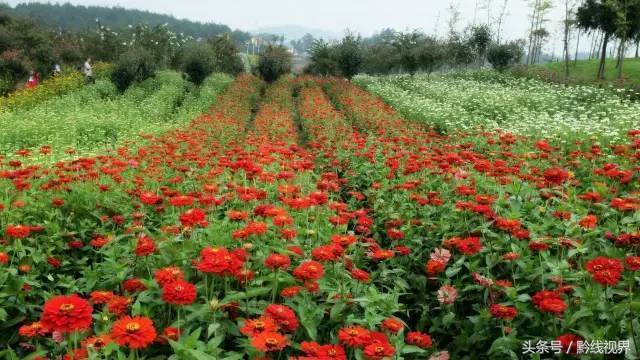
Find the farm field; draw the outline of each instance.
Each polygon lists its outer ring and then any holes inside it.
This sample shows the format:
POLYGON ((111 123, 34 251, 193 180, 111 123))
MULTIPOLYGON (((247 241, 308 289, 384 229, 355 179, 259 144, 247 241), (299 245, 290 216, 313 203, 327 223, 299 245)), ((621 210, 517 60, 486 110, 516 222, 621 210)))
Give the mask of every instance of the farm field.
POLYGON ((408 76, 396 76, 380 77, 360 76, 354 81, 383 98, 408 118, 442 130, 468 130, 482 127, 488 130, 500 129, 522 135, 534 135, 541 138, 571 141, 594 137, 606 143, 625 140, 629 129, 640 128, 640 103, 624 99, 608 90, 589 86, 567 86, 505 75, 493 72, 470 72, 436 77, 417 76, 412 78, 408 76))
MULTIPOLYGON (((104 153, 108 150, 112 151, 125 140, 134 140, 139 133, 150 134, 157 134, 186 123, 198 114, 209 107, 213 98, 231 82, 232 78, 226 75, 213 75, 199 88, 194 88, 176 72, 164 71, 140 84, 127 89, 123 94, 119 94, 112 83, 107 79, 98 79, 95 84, 77 86, 71 90, 60 95, 49 94, 33 104, 5 108, 0 114, 0 126, 3 130, 0 134, 0 154, 14 155, 17 150, 20 154, 27 150, 32 154, 28 159, 32 161, 49 162, 85 154, 104 153)), ((79 81, 84 85, 84 80, 79 74, 79 81)), ((38 89, 48 87, 44 85, 38 89)))
MULTIPOLYGON (((0 158, 0 331, 0 355, 12 359, 235 359, 519 359, 543 341, 571 359, 578 350, 577 341, 622 341, 628 360, 639 357, 640 205, 637 164, 640 157, 640 106, 593 87, 570 88, 508 77, 467 74, 428 79, 423 77, 356 77, 353 83, 342 78, 284 77, 270 85, 251 75, 209 78, 196 98, 185 92, 182 78, 167 71, 115 98, 109 83, 98 82, 81 93, 70 92, 24 111, 0 112, 0 148, 7 158, 0 158), (49 144, 54 154, 72 146, 96 153, 47 165, 36 149, 49 144), (117 151, 104 151, 102 124, 111 124, 118 132, 117 151), (82 126, 98 131, 81 142, 82 126), (139 132, 147 133, 143 142, 133 140, 139 132), (70 119, 56 125, 50 118, 70 119)), ((594 351, 584 359, 605 359, 594 351)))

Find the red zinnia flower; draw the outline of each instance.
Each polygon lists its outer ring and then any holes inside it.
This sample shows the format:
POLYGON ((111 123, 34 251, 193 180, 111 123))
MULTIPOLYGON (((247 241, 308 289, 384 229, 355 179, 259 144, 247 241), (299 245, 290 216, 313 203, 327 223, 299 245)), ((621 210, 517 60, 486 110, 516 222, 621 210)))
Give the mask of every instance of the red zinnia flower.
POLYGON ((169 200, 170 204, 177 207, 190 206, 194 203, 195 199, 194 197, 185 195, 178 195, 180 196, 175 196, 173 197, 169 200))
POLYGON ((37 336, 43 336, 50 332, 49 331, 39 320, 28 325, 24 325, 20 327, 18 333, 22 336, 30 338, 37 336))
POLYGON ((156 282, 162 287, 167 284, 174 281, 179 280, 184 280, 184 276, 181 269, 177 267, 167 267, 157 270, 156 270, 154 274, 156 282))
POLYGON ((359 269, 355 269, 355 268, 350 271, 352 277, 356 280, 362 282, 368 282, 370 278, 368 273, 366 271, 359 269))
POLYGON ((18 225, 8 224, 5 233, 8 237, 17 238, 21 239, 29 236, 31 231, 29 226, 23 225, 18 225))
POLYGON ((510 307, 498 304, 494 304, 490 306, 490 312, 492 316, 503 319, 509 321, 511 321, 517 315, 517 311, 514 307, 510 307))
POLYGON ((115 322, 111 331, 111 336, 116 343, 121 346, 127 346, 132 349, 138 349, 147 347, 150 344, 156 339, 157 334, 151 319, 139 316, 133 318, 129 316, 126 316, 115 322))
POLYGON ((113 296, 107 303, 107 310, 117 316, 121 316, 126 312, 128 307, 131 303, 132 299, 124 296, 113 296))
POLYGON ((409 332, 406 336, 406 343, 408 344, 417 346, 424 349, 432 347, 432 340, 429 334, 418 332, 409 332))
POLYGON ((240 329, 240 332, 246 336, 253 337, 261 333, 265 332, 269 333, 278 332, 279 328, 275 321, 271 317, 263 316, 257 319, 249 319, 245 320, 243 325, 240 329))
POLYGON ((397 333, 404 328, 404 325, 398 320, 394 318, 387 318, 382 322, 381 327, 383 329, 395 334, 396 333, 397 333))
POLYGON ((110 291, 93 291, 90 295, 90 300, 95 304, 103 304, 109 301, 114 295, 114 293, 110 291))
POLYGON ((162 198, 154 193, 152 192, 144 192, 140 194, 140 200, 143 204, 150 205, 155 205, 162 202, 162 198))
POLYGON ((567 171, 563 169, 557 168, 549 168, 545 170, 543 175, 546 181, 550 183, 550 184, 554 184, 558 185, 566 181, 569 177, 569 175, 567 171))
POLYGON ((619 259, 609 258, 601 256, 587 262, 585 266, 588 272, 590 272, 593 276, 595 281, 604 286, 607 285, 616 285, 619 281, 624 269, 622 263, 619 259))
POLYGON ((264 263, 265 267, 266 267, 272 270, 279 269, 285 269, 289 267, 291 263, 290 258, 286 255, 276 254, 272 254, 267 257, 267 258, 264 263))
POLYGON ((89 303, 74 293, 70 296, 56 296, 46 301, 43 307, 43 311, 41 321, 42 325, 52 331, 57 331, 63 333, 86 330, 91 326, 93 309, 89 303))
POLYGON ((131 278, 133 279, 128 279, 124 281, 122 285, 124 290, 128 292, 137 292, 146 290, 147 288, 141 280, 136 278, 131 278))
POLYGON ((446 262, 438 260, 432 260, 432 259, 427 262, 425 269, 426 271, 429 276, 433 276, 437 275, 441 273, 445 270, 446 266, 446 262))
POLYGON ((366 329, 360 326, 354 325, 344 328, 340 329, 338 333, 338 338, 340 342, 350 347, 359 348, 364 347, 371 339, 370 332, 366 329))
POLYGON ((390 344, 388 340, 384 335, 377 333, 372 333, 372 342, 364 347, 363 353, 367 359, 375 360, 379 360, 385 358, 391 357, 394 355, 395 351, 394 347, 390 344))
POLYGON ((465 255, 473 255, 477 253, 482 250, 482 245, 478 237, 471 237, 467 238, 458 240, 455 244, 456 249, 465 255))
POLYGON ((547 312, 557 314, 562 314, 567 308, 567 304, 562 299, 558 298, 547 298, 540 301, 539 309, 543 312, 547 312))
POLYGON ((324 273, 324 269, 321 263, 314 261, 307 261, 302 263, 294 269, 293 274, 295 277, 301 280, 317 280, 321 278, 324 273))
POLYGON ((283 331, 288 332, 293 332, 297 329, 298 325, 298 321, 294 311, 290 308, 288 306, 275 304, 270 304, 265 308, 264 315, 272 318, 283 331))
POLYGON ((596 215, 588 215, 579 221, 579 225, 584 228, 587 229, 592 229, 596 228, 598 219, 596 215))
POLYGON ((176 341, 180 338, 181 332, 179 328, 168 326, 163 330, 162 334, 159 338, 158 336, 158 341, 166 344, 169 340, 176 341))
POLYGON ((279 351, 285 348, 289 344, 289 340, 284 336, 278 333, 274 332, 264 332, 257 335, 251 339, 251 345, 259 351, 264 352, 268 352, 279 351))
POLYGON ((144 235, 138 238, 135 250, 135 254, 138 256, 146 256, 150 255, 154 253, 156 249, 155 242, 149 237, 144 235))
POLYGON ((627 256, 625 259, 625 263, 627 268, 632 271, 636 271, 640 270, 640 256, 627 256))
POLYGON ((557 336, 556 340, 561 342, 562 347, 562 352, 566 354, 577 354, 577 345, 578 341, 584 341, 583 337, 573 334, 565 334, 557 336))
POLYGON ((177 305, 190 305, 196 300, 197 294, 195 285, 183 280, 175 280, 177 281, 170 282, 164 285, 162 289, 162 297, 164 301, 170 304, 177 305))

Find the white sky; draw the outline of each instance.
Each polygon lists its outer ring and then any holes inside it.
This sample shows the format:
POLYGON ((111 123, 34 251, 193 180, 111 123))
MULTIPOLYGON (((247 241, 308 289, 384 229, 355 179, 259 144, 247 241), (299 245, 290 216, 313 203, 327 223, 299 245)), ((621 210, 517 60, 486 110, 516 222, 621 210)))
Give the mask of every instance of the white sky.
MULTIPOLYGON (((450 15, 448 9, 451 1, 458 4, 461 14, 460 27, 472 22, 476 13, 477 22, 486 22, 488 11, 484 8, 487 3, 491 4, 492 17, 497 17, 505 0, 233 0, 229 1, 209 0, 182 0, 178 1, 140 0, 119 1, 115 0, 69 0, 74 4, 112 6, 116 5, 128 8, 136 8, 204 22, 213 22, 226 24, 233 28, 249 31, 263 27, 294 24, 341 33, 348 28, 367 36, 387 26, 399 30, 419 28, 428 33, 433 33, 437 23, 440 35, 445 33, 450 15)), ((507 14, 504 25, 503 38, 513 39, 526 37, 529 25, 528 15, 530 11, 528 0, 507 0, 507 14)), ((550 15, 551 23, 547 26, 557 39, 548 46, 550 52, 555 47, 556 53, 561 52, 559 39, 564 0, 554 0, 555 6, 550 15)), ((10 6, 25 1, 9 0, 10 6)))

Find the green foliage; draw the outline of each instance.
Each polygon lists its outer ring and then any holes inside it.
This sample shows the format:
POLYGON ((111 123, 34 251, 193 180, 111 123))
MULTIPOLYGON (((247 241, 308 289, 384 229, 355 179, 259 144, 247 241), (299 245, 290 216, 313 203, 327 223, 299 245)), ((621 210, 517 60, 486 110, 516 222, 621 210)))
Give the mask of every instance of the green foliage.
POLYGON ((362 69, 364 73, 377 75, 380 74, 389 74, 396 65, 397 63, 397 53, 396 48, 389 43, 376 43, 366 48, 366 55, 363 60, 362 69))
POLYGON ((317 75, 327 76, 328 75, 337 75, 339 72, 338 65, 336 59, 335 47, 331 45, 323 40, 318 40, 314 42, 310 51, 310 63, 306 70, 306 72, 317 75))
POLYGON ((342 76, 350 79, 360 71, 363 60, 363 55, 362 39, 358 36, 348 33, 337 46, 336 49, 335 59, 342 76))
POLYGON ((492 43, 492 33, 491 29, 489 25, 484 24, 482 25, 478 25, 472 26, 469 30, 468 42, 471 48, 474 52, 478 62, 478 65, 481 66, 484 61, 488 51, 492 43))
POLYGON ((205 44, 197 43, 191 45, 184 50, 184 54, 182 56, 181 70, 187 75, 188 80, 197 85, 201 84, 207 76, 213 72, 215 66, 214 61, 214 57, 215 55, 212 48, 205 44))
POLYGON ((500 45, 494 44, 489 47, 487 54, 487 59, 494 69, 499 71, 503 71, 519 62, 524 55, 524 46, 523 42, 514 41, 500 45))
POLYGON ((269 44, 262 52, 258 61, 257 72, 267 82, 272 83, 282 76, 291 72, 292 65, 291 58, 293 58, 285 46, 269 44))
POLYGON ((420 52, 419 49, 423 39, 423 35, 416 31, 408 33, 398 33, 393 41, 393 45, 398 53, 399 63, 402 69, 412 75, 419 69, 419 56, 420 52))
POLYGON ((417 50, 418 55, 417 59, 419 66, 425 73, 430 74, 439 69, 445 63, 446 50, 441 42, 434 38, 428 37, 423 41, 421 45, 417 50))
POLYGON ((174 71, 159 71, 155 77, 129 87, 124 93, 120 94, 112 82, 106 79, 99 79, 93 84, 74 89, 60 96, 54 96, 34 106, 16 108, 10 111, 0 112, 0 127, 4 129, 0 134, 0 154, 10 154, 20 149, 30 149, 36 152, 41 145, 51 145, 54 150, 53 158, 47 157, 34 159, 37 161, 49 161, 65 156, 64 150, 72 148, 81 153, 90 152, 106 148, 111 148, 122 141, 142 133, 159 133, 186 122, 208 109, 216 97, 232 80, 228 75, 215 74, 208 77, 199 88, 195 88, 174 71))
POLYGON ((215 71, 233 75, 237 75, 244 71, 244 65, 240 57, 238 48, 229 36, 224 35, 208 39, 208 44, 212 47, 214 58, 214 67, 215 71))
POLYGON ((119 91, 123 92, 135 82, 141 82, 155 75, 156 66, 150 57, 150 54, 146 51, 138 49, 132 49, 121 55, 116 64, 111 75, 111 80, 119 91))
POLYGON ((202 23, 186 20, 177 19, 171 16, 152 13, 147 11, 143 11, 118 7, 109 7, 74 5, 67 3, 62 4, 40 3, 21 3, 9 11, 12 15, 37 19, 53 27, 69 30, 81 31, 95 26, 95 19, 99 19, 100 23, 109 28, 121 30, 135 24, 148 24, 153 27, 165 24, 175 33, 181 33, 196 38, 200 37, 204 38, 215 37, 229 32, 233 40, 238 43, 244 43, 250 39, 250 34, 237 30, 233 31, 226 25, 211 23, 202 23))

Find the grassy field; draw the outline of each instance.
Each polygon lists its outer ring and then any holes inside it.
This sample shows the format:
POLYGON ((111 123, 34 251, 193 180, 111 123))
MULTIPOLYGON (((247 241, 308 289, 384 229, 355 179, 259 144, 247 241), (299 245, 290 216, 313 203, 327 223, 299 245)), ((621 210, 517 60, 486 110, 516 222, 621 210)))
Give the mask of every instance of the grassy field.
MULTIPOLYGON (((623 77, 625 78, 621 81, 617 80, 616 59, 608 59, 606 63, 605 77, 608 83, 625 86, 640 86, 640 59, 632 58, 625 59, 623 77)), ((599 63, 599 60, 594 59, 592 60, 582 60, 575 63, 572 60, 570 71, 570 82, 583 83, 588 83, 595 82, 599 63)), ((558 80, 564 80, 564 63, 560 62, 536 65, 533 67, 534 71, 542 71, 546 70, 550 71, 552 76, 557 77, 558 80)))

